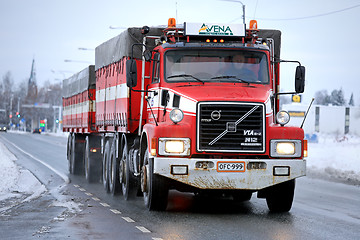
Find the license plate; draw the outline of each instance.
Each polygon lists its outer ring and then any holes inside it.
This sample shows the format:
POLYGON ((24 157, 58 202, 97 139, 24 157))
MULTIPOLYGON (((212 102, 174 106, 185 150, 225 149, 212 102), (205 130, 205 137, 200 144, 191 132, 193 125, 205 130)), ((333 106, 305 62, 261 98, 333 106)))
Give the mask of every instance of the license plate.
POLYGON ((245 162, 240 162, 236 161, 232 162, 224 162, 221 161, 217 162, 217 171, 220 172, 245 172, 245 162))

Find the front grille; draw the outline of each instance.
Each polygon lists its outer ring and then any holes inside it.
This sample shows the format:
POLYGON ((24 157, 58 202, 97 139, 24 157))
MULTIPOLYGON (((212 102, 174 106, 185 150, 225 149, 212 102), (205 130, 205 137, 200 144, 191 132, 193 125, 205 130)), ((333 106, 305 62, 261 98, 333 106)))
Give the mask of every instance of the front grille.
POLYGON ((264 105, 259 103, 246 103, 228 102, 224 103, 218 102, 202 102, 198 104, 197 111, 197 149, 200 153, 201 151, 210 152, 245 152, 254 153, 265 152, 265 122, 264 105))

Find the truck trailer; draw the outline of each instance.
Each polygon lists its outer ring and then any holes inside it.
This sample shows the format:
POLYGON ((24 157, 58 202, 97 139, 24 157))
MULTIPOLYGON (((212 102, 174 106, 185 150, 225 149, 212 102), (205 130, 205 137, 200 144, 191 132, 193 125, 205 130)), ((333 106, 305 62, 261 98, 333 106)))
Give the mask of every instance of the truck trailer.
POLYGON ((235 201, 248 201, 256 191, 257 197, 266 199, 269 210, 275 212, 288 212, 291 208, 294 196, 295 179, 306 175, 307 144, 302 127, 286 126, 290 118, 288 113, 280 109, 279 98, 281 94, 303 93, 305 84, 305 67, 297 61, 288 61, 280 59, 281 31, 257 29, 257 22, 252 21, 248 30, 244 24, 194 23, 176 24, 174 19, 169 19, 168 26, 156 27, 129 28, 117 36, 98 46, 95 50, 95 64, 63 81, 63 131, 68 133, 67 156, 70 174, 84 174, 88 182, 102 182, 106 191, 113 194, 121 193, 126 200, 141 195, 148 210, 166 210, 170 189, 198 194, 231 196, 235 201), (295 80, 295 91, 291 93, 280 93, 280 66, 282 62, 296 63, 295 80))

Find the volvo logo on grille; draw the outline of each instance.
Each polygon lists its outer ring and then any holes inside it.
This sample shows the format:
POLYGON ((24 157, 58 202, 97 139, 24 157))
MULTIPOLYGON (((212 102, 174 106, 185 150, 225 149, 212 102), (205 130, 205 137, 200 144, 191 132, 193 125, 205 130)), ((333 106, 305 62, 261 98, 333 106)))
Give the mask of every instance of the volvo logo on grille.
POLYGON ((215 121, 219 120, 221 117, 221 109, 220 111, 216 110, 215 110, 211 112, 211 119, 215 121))

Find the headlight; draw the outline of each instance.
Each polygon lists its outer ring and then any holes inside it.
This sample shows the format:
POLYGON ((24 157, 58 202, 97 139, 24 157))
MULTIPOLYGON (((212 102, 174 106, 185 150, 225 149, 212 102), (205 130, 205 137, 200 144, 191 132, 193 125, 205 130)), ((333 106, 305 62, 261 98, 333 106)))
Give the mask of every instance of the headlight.
POLYGON ((283 110, 281 111, 276 114, 276 118, 277 122, 278 123, 283 126, 287 124, 290 120, 290 116, 288 112, 283 110))
POLYGON ((190 139, 188 138, 159 138, 159 155, 170 156, 168 155, 177 156, 186 156, 190 155, 190 139))
POLYGON ((183 153, 184 151, 184 141, 173 140, 171 141, 166 141, 165 144, 165 152, 170 153, 183 153))
POLYGON ((177 108, 173 109, 170 113, 170 119, 176 124, 183 120, 184 114, 185 113, 181 112, 183 111, 177 108))
POLYGON ((270 153, 272 157, 300 157, 301 155, 301 140, 271 140, 270 143, 270 153))
POLYGON ((295 145, 294 143, 286 142, 281 142, 276 145, 276 151, 278 154, 285 155, 293 155, 295 152, 295 145))

